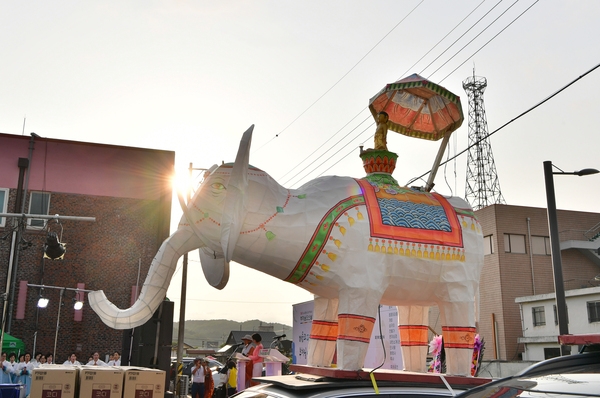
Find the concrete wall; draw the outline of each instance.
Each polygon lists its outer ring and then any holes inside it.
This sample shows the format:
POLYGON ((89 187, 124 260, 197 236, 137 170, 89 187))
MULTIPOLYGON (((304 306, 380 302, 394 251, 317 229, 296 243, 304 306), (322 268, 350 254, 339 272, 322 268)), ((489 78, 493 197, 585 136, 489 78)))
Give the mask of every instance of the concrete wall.
MULTIPOLYGON (((528 235, 549 237, 546 209, 520 206, 492 205, 474 212, 481 223, 484 236, 491 236, 495 252, 485 256, 480 286, 480 306, 478 330, 486 342, 485 359, 520 360, 525 347, 517 341, 523 335, 519 305, 514 301, 518 297, 531 295, 554 293, 551 255, 532 255, 528 235), (514 253, 506 252, 503 234, 512 234, 525 235, 526 253, 514 253)), ((574 249, 562 251, 564 280, 589 279, 600 273, 600 269, 580 252, 574 249)), ((585 231, 600 222, 600 214, 559 210, 558 215, 559 230, 566 236, 564 231, 585 231)))

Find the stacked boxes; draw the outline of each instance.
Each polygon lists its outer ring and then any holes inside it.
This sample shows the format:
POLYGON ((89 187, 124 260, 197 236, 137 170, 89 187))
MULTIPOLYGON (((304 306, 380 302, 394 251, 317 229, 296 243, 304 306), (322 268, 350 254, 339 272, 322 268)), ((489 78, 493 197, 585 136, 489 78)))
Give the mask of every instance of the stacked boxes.
POLYGON ((123 380, 124 370, 118 367, 90 366, 80 368, 79 377, 80 382, 79 387, 79 398, 122 398, 123 388, 123 380))
POLYGON ((32 382, 30 398, 163 398, 165 393, 165 372, 161 370, 135 367, 116 367, 80 366, 74 367, 70 366, 52 365, 54 366, 35 368, 32 374, 32 382))
POLYGON ((136 368, 132 367, 130 368, 126 368, 124 380, 123 397, 140 398, 163 398, 165 393, 165 372, 161 370, 136 368))
POLYGON ((34 369, 32 373, 32 383, 30 393, 30 398, 77 398, 78 369, 73 367, 52 366, 50 367, 42 367, 34 369))

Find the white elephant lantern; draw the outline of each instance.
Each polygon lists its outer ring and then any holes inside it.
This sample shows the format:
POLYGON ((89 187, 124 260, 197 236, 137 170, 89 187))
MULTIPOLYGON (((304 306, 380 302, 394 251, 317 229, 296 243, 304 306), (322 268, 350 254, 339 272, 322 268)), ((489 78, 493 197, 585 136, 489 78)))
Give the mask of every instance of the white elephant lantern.
POLYGON ((252 126, 243 136, 235 163, 222 165, 211 171, 186 208, 178 229, 165 241, 154 259, 138 300, 131 308, 122 310, 111 304, 101 290, 89 294, 90 305, 108 326, 119 329, 136 327, 146 322, 164 298, 179 257, 189 251, 200 248, 200 258, 205 275, 212 286, 223 289, 229 276, 229 261, 234 261, 301 287, 315 294, 315 304, 308 359, 308 365, 329 366, 337 349, 337 368, 354 371, 362 368, 379 305, 397 305, 404 365, 407 370, 425 371, 428 345, 427 330, 428 306, 437 305, 440 309, 446 352, 448 374, 469 375, 475 330, 474 300, 476 296, 483 259, 483 242, 480 226, 465 200, 398 186, 388 173, 386 179, 380 174, 361 179, 333 176, 317 178, 297 189, 284 188, 262 170, 248 165, 252 126))

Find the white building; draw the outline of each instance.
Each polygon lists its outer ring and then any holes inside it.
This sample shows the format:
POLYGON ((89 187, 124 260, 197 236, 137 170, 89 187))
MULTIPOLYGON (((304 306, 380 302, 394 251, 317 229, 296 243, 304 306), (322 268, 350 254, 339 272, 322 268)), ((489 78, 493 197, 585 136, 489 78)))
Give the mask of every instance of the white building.
MULTIPOLYGON (((523 336, 517 340, 524 345, 523 360, 542 360, 560 355, 560 347, 558 343, 558 324, 555 297, 554 293, 517 297, 514 301, 520 306, 523 336)), ((590 287, 565 291, 568 314, 568 325, 570 334, 581 334, 600 333, 600 287, 590 287)), ((572 353, 575 353, 576 348, 572 347, 572 353)))

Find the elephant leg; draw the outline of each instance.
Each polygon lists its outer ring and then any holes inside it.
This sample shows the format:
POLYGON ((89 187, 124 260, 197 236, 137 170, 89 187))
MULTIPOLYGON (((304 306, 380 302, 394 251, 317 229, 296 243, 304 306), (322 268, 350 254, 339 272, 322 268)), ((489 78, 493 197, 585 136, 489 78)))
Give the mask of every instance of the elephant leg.
POLYGON ((404 370, 418 372, 426 372, 426 360, 428 348, 428 323, 429 307, 425 306, 398 306, 398 324, 404 370))
POLYGON ((339 299, 329 299, 315 296, 312 325, 308 349, 308 358, 307 362, 309 366, 331 366, 335 352, 338 329, 338 322, 337 318, 339 299))
POLYGON ((442 322, 442 330, 446 360, 446 374, 455 375, 467 376, 471 374, 471 365, 474 346, 474 340, 476 332, 474 310, 474 302, 469 301, 465 302, 456 302, 440 303, 440 310, 442 322))
POLYGON ((378 308, 383 291, 369 290, 362 288, 345 288, 340 290, 339 298, 337 356, 337 367, 344 370, 359 370, 364 366, 364 362, 377 314, 378 308))

